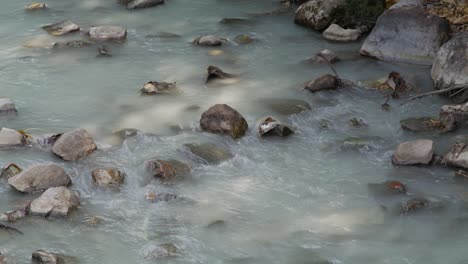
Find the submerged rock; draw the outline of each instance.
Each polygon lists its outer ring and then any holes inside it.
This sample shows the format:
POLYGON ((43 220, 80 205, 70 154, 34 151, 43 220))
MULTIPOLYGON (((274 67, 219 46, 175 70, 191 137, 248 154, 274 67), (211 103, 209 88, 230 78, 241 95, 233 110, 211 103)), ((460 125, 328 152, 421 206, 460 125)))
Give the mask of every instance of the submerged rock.
POLYGON ((456 130, 457 128, 465 126, 468 122, 468 101, 467 103, 456 105, 446 105, 442 107, 439 113, 439 119, 443 126, 442 132, 448 132, 456 130))
POLYGON ((331 41, 344 42, 348 42, 357 40, 360 36, 361 35, 361 31, 356 29, 345 29, 340 26, 336 24, 332 24, 322 33, 322 37, 327 40, 331 41))
POLYGON ((200 126, 203 131, 206 131, 211 133, 228 135, 235 139, 242 137, 247 132, 248 126, 247 122, 241 114, 234 109, 229 106, 225 104, 216 104, 203 113, 200 120, 200 126))
POLYGON ((126 5, 127 9, 138 9, 152 7, 160 5, 165 3, 165 1, 163 0, 119 0, 120 3, 126 5))
POLYGON ((442 164, 450 166, 459 167, 463 168, 468 169, 468 153, 467 144, 461 143, 457 143, 452 146, 452 147, 450 151, 445 155, 444 156, 441 162, 442 164))
POLYGON ((275 136, 284 137, 289 136, 289 135, 294 133, 294 130, 289 126, 281 123, 277 121, 271 117, 269 117, 262 119, 259 123, 258 129, 258 133, 261 137, 270 136, 275 136))
POLYGON ((253 22, 252 20, 245 18, 224 18, 220 20, 219 23, 226 25, 245 25, 252 24, 253 22))
POLYGON ((395 165, 413 165, 422 164, 426 165, 430 163, 433 158, 434 154, 434 143, 432 140, 420 139, 418 140, 410 141, 399 144, 397 148, 392 157, 392 160, 395 165))
POLYGON ((449 25, 445 19, 432 15, 425 11, 421 1, 414 0, 402 1, 384 12, 378 19, 374 28, 363 44, 360 51, 362 55, 373 57, 381 60, 401 62, 425 65, 431 65, 436 54, 440 47, 448 38, 449 25))
POLYGON ((4 148, 18 146, 24 145, 26 143, 26 139, 24 135, 17 131, 13 129, 3 127, 1 128, 0 129, 0 148, 4 148))
POLYGON ((89 33, 90 39, 94 41, 113 41, 120 42, 125 41, 127 33, 127 31, 125 28, 118 26, 114 26, 107 25, 103 26, 94 26, 90 28, 89 33))
POLYGON ((103 219, 99 217, 95 216, 87 216, 89 217, 85 217, 83 221, 86 225, 91 226, 95 226, 99 225, 103 223, 103 219))
POLYGON ((15 222, 27 216, 28 208, 28 207, 25 208, 20 210, 16 210, 8 211, 0 215, 0 221, 15 222))
POLYGON ((177 87, 175 82, 172 83, 164 82, 150 81, 145 84, 141 90, 140 90, 142 94, 147 95, 163 94, 167 94, 173 92, 174 92, 177 87))
POLYGON ((430 117, 423 117, 419 118, 410 118, 399 121, 402 128, 402 129, 407 130, 413 132, 429 132, 434 131, 439 132, 443 128, 443 124, 437 119, 430 117))
POLYGON ((24 8, 28 11, 32 11, 46 9, 47 7, 48 6, 44 3, 32 3, 30 4, 29 4, 24 8))
POLYGON ((192 158, 199 162, 207 164, 218 164, 222 162, 232 158, 234 156, 227 149, 223 148, 211 143, 205 143, 201 144, 193 143, 188 144, 184 144, 182 151, 189 153, 192 158))
POLYGON ((228 73, 227 73, 223 71, 218 67, 211 65, 207 67, 207 74, 206 83, 218 79, 224 79, 231 78, 235 77, 235 75, 228 73))
POLYGON ((2 115, 15 114, 17 113, 17 109, 16 109, 15 105, 11 99, 6 97, 0 97, 0 116, 2 115))
POLYGON ((178 249, 174 244, 170 243, 165 243, 156 246, 150 250, 145 255, 145 259, 149 260, 154 259, 158 259, 176 256, 178 249))
POLYGON ((155 34, 150 34, 145 37, 148 38, 158 38, 167 39, 180 38, 181 36, 181 35, 169 32, 162 31, 155 34))
POLYGON ((307 83, 304 89, 306 89, 313 93, 314 93, 327 90, 333 90, 337 89, 340 85, 340 81, 339 80, 336 76, 330 74, 326 74, 321 76, 314 80, 307 83))
POLYGON ((117 185, 117 186, 123 183, 125 177, 123 172, 115 168, 107 168, 103 169, 96 169, 92 171, 92 177, 95 184, 98 185, 102 186, 107 185, 117 185))
POLYGON ((277 114, 284 115, 289 115, 298 114, 305 111, 311 110, 310 104, 305 101, 296 99, 276 98, 265 98, 259 100, 259 103, 263 105, 270 111, 272 111, 277 114))
POLYGON ((82 129, 76 129, 71 131, 64 133, 55 143, 52 149, 52 152, 63 159, 67 161, 72 161, 80 159, 85 157, 89 155, 94 152, 97 148, 96 144, 91 136, 86 130, 82 129))
POLYGON ((10 163, 2 168, 0 171, 0 178, 3 178, 7 180, 12 177, 22 172, 22 169, 17 165, 13 163, 10 163))
POLYGON ((313 57, 310 60, 314 62, 321 63, 335 63, 339 61, 339 59, 337 55, 333 52, 327 49, 324 49, 318 53, 313 57))
POLYGON ((222 39, 213 35, 204 35, 206 36, 201 36, 193 40, 193 44, 201 46, 218 46, 222 45, 222 39))
POLYGON ((64 20, 57 23, 52 24, 41 27, 45 30, 50 34, 56 36, 64 35, 73 32, 79 31, 80 27, 69 20, 64 20))
POLYGON ((179 196, 175 194, 169 193, 158 193, 150 192, 146 194, 146 200, 147 200, 153 203, 166 202, 167 202, 179 199, 179 196))
MULTIPOLYGON (((439 90, 459 85, 468 85, 468 32, 466 32, 457 34, 440 48, 433 63, 431 74, 434 84, 435 89, 439 90)), ((451 98, 455 103, 460 103, 468 101, 468 91, 453 90, 449 95, 455 95, 451 98)))
POLYGON ((349 120, 348 121, 348 125, 351 127, 355 127, 355 128, 367 126, 368 125, 364 120, 356 118, 357 117, 354 117, 349 120))
POLYGON ((35 165, 12 177, 8 180, 8 184, 17 190, 24 193, 30 193, 41 192, 51 187, 68 186, 71 184, 71 179, 69 175, 60 167, 54 164, 49 164, 35 165))
POLYGON ((74 208, 76 208, 80 203, 79 198, 74 191, 68 188, 64 187, 53 187, 55 188, 50 188, 43 193, 42 195, 31 202, 30 207, 28 214, 41 216, 64 217, 68 216, 74 208))
POLYGON ((299 6, 296 12, 294 22, 297 24, 311 28, 317 31, 321 31, 328 27, 333 20, 334 19, 333 14, 337 9, 344 4, 345 0, 311 0, 299 6))
POLYGON ((92 45, 91 44, 91 43, 86 41, 80 40, 65 40, 67 41, 62 41, 54 42, 52 46, 52 47, 57 48, 80 48, 88 46, 92 45))
POLYGON ((247 35, 243 34, 239 35, 237 35, 234 39, 234 41, 238 44, 244 45, 253 43, 254 41, 255 43, 255 39, 247 35))
POLYGON ((112 57, 112 54, 110 50, 107 46, 103 45, 99 47, 98 48, 98 52, 97 57, 112 57))
POLYGON ((406 201, 401 204, 400 214, 403 215, 407 215, 423 211, 432 211, 439 210, 443 208, 443 205, 441 201, 430 200, 425 198, 413 198, 407 201, 406 201))
POLYGON ((38 263, 45 264, 73 264, 78 263, 77 259, 74 257, 61 254, 48 252, 44 250, 38 250, 32 253, 32 260, 38 263))
POLYGON ((369 183, 368 186, 369 191, 373 194, 379 196, 383 196, 400 194, 404 194, 406 193, 406 189, 405 185, 398 181, 386 181, 382 183, 369 183))
POLYGON ((151 160, 146 163, 146 167, 148 172, 153 176, 163 181, 164 182, 168 182, 179 179, 182 179, 188 176, 191 172, 191 167, 186 164, 176 160, 171 159, 169 160, 151 160))

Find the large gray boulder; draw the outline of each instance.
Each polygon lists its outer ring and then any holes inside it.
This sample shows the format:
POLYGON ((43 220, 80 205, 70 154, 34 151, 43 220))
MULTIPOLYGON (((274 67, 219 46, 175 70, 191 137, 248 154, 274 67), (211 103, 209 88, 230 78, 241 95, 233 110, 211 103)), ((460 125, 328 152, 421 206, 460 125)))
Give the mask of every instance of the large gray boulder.
POLYGON ((1 128, 0 129, 0 148, 4 148, 18 146, 23 145, 27 142, 25 138, 22 134, 17 131, 13 129, 3 127, 1 128))
POLYGON ((66 186, 71 185, 71 179, 69 175, 60 167, 54 164, 43 164, 39 165, 36 165, 27 169, 20 173, 8 179, 8 184, 17 190, 24 193, 29 193, 40 192, 45 190, 51 187, 66 186))
POLYGON ((229 135, 233 138, 239 138, 245 135, 248 128, 247 122, 241 114, 237 111, 229 106, 225 104, 216 104, 203 113, 200 120, 200 125, 202 130, 217 134, 225 134, 229 135))
POLYGON ((96 41, 113 41, 120 42, 125 41, 127 33, 127 31, 124 27, 116 26, 105 25, 103 26, 99 26, 91 27, 89 31, 89 35, 91 40, 96 41))
POLYGON ((60 157, 65 160, 70 161, 76 160, 80 159, 89 155, 97 149, 97 147, 92 137, 86 130, 82 129, 77 129, 64 133, 55 143, 52 149, 52 152, 60 157))
POLYGON ((29 212, 30 215, 47 216, 60 217, 64 217, 68 216, 70 212, 80 204, 79 198, 74 191, 68 188, 64 187, 54 187, 47 190, 39 197, 32 201, 30 205, 29 212))
MULTIPOLYGON (((468 85, 468 32, 464 32, 455 35, 452 39, 444 44, 439 50, 436 56, 432 67, 431 74, 434 84, 435 90, 443 89, 458 85, 468 85)), ((459 103, 468 101, 468 91, 466 90, 451 98, 454 101, 459 103)), ((458 90, 454 90, 451 94, 458 92, 458 90)))
POLYGON ((6 97, 0 97, 0 115, 15 113, 17 112, 15 105, 11 99, 6 97))
POLYGON ((311 28, 317 31, 322 31, 328 27, 334 19, 333 16, 334 11, 335 11, 346 2, 343 0, 311 0, 299 6, 296 11, 294 23, 311 28))
POLYGON ((363 44, 360 51, 362 55, 369 56, 380 60, 400 62, 423 65, 431 65, 436 54, 439 49, 448 39, 449 25, 445 19, 432 15, 425 11, 421 1, 417 0, 408 0, 400 2, 384 12, 378 19, 374 28, 363 44))
POLYGON ((434 144, 432 140, 419 139, 419 140, 410 141, 399 144, 397 148, 392 157, 392 160, 395 165, 406 165, 429 164, 433 158, 434 152, 434 144))

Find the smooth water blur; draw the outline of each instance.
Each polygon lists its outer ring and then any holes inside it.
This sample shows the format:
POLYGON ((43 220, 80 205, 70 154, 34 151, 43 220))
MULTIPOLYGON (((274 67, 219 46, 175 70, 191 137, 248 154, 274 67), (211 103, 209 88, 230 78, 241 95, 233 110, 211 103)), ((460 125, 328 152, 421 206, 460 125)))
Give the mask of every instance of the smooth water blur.
MULTIPOLYGON (((385 101, 381 93, 360 88, 313 94, 302 90, 304 82, 331 71, 326 65, 314 65, 301 62, 324 48, 335 51, 343 60, 335 66, 341 77, 357 81, 380 79, 395 69, 414 81, 418 91, 431 90, 429 68, 425 67, 391 64, 358 57, 360 43, 336 44, 323 41, 318 34, 292 23, 293 11, 277 15, 255 17, 251 14, 274 10, 281 6, 274 0, 168 0, 164 6, 129 12, 111 0, 48 0, 49 10, 27 13, 22 8, 29 2, 18 0, 1 3, 0 16, 0 96, 12 97, 20 113, 14 120, 0 120, 2 126, 24 130, 35 135, 64 131, 77 127, 87 128, 97 140, 100 150, 88 158, 77 162, 63 162, 48 152, 31 148, 0 151, 0 165, 14 162, 24 168, 42 162, 55 162, 63 166, 73 178, 73 188, 81 194, 82 206, 66 220, 30 218, 12 224, 24 232, 24 237, 0 233, 0 251, 19 263, 29 263, 33 250, 44 249, 78 257, 82 263, 152 263, 143 257, 155 245, 171 242, 179 248, 179 257, 157 260, 162 263, 320 263, 320 257, 336 263, 357 264, 412 263, 416 264, 465 263, 468 223, 466 217, 467 182, 454 179, 452 170, 423 167, 394 168, 389 157, 398 142, 421 137, 434 138, 438 152, 446 151, 452 135, 411 134, 400 129, 399 122, 402 118, 417 116, 436 116, 444 100, 438 97, 428 98, 400 106, 398 101, 391 100, 391 112, 383 112, 380 105, 385 101), (110 44, 113 58, 96 58, 96 46, 76 49, 32 49, 21 45, 31 39, 51 39, 39 26, 68 18, 85 29, 90 25, 113 24, 128 27, 128 41, 122 45, 110 44), (236 157, 219 165, 194 165, 193 178, 170 186, 162 185, 144 175, 144 162, 152 157, 187 159, 180 150, 182 145, 191 142, 213 142, 229 149, 236 157), (411 194, 443 200, 446 209, 436 213, 404 217, 387 217, 378 202, 395 205, 399 200, 378 201, 368 193, 367 184, 399 179, 407 185, 411 194), (227 103, 242 112, 251 127, 248 135, 238 141, 198 131, 198 121, 202 112, 215 103, 227 103), (287 139, 258 139, 253 128, 259 118, 271 114, 297 127, 297 134, 287 139), (220 47, 225 53, 220 56, 208 56, 209 48, 195 47, 189 43, 200 34, 214 34, 232 40, 237 34, 249 34, 259 40, 251 45, 239 46, 232 42, 220 47), (127 173, 126 181, 119 192, 93 187, 90 174, 93 168, 114 165, 127 173), (266 98, 305 99, 313 109, 291 117, 276 115, 261 102, 266 98), (180 91, 177 95, 141 97, 137 91, 149 80, 176 81, 180 91), (206 67, 211 64, 240 75, 237 83, 221 86, 205 86, 206 67), (122 128, 135 128, 155 135, 142 134, 126 140, 122 146, 110 146, 111 132, 122 128), (153 204, 144 199, 148 191, 176 193, 190 201, 153 204), (341 141, 350 136, 372 138, 371 147, 345 151, 339 147, 341 141), (229 26, 218 23, 223 17, 242 17, 254 19, 252 24, 229 26), (96 215, 104 219, 104 224, 93 227, 83 224, 83 218, 96 215), (347 123, 352 116, 363 119, 369 126, 362 128, 350 128, 347 123), (162 31, 180 34, 181 38, 166 39, 147 37, 162 31), (225 225, 206 227, 217 220, 225 220, 225 225), (329 129, 320 129, 320 123, 329 120, 329 129), (199 106, 199 110, 187 111, 186 107, 199 106)), ((35 197, 14 193, 4 180, 0 185, 0 211, 7 211, 35 197)), ((80 38, 79 33, 62 39, 80 38)))

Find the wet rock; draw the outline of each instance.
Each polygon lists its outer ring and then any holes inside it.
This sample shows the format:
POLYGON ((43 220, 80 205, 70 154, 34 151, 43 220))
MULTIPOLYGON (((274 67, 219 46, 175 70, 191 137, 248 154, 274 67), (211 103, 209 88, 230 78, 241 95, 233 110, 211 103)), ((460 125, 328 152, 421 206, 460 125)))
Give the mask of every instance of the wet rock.
POLYGON ((261 100, 260 98, 259 103, 265 106, 268 110, 272 111, 277 114, 285 115, 289 115, 298 114, 305 111, 311 110, 310 104, 302 100, 295 99, 275 98, 266 98, 261 100))
POLYGON ((48 6, 44 3, 32 3, 30 4, 29 4, 24 8, 28 11, 32 11, 46 9, 47 7, 48 6))
POLYGON ((398 165, 410 165, 425 164, 429 164, 433 158, 434 152, 434 143, 432 140, 420 139, 418 140, 410 141, 399 144, 397 148, 392 157, 393 164, 398 165))
POLYGON ((466 126, 468 122, 468 101, 467 103, 456 105, 446 105, 442 107, 439 113, 439 119, 443 126, 442 132, 448 132, 453 131, 460 127, 466 126))
POLYGON ((8 184, 17 190, 24 193, 29 193, 40 192, 52 187, 67 186, 71 185, 71 179, 69 175, 60 167, 54 164, 43 164, 33 166, 14 176, 8 179, 8 184))
POLYGON ((64 187, 53 187, 45 191, 42 195, 31 202, 30 207, 28 214, 49 217, 49 216, 56 217, 65 217, 69 215, 73 209, 75 209, 80 203, 79 198, 74 191, 68 188, 64 187))
POLYGON ((195 144, 197 143, 192 143, 188 144, 183 144, 183 151, 187 152, 192 157, 197 161, 202 163, 209 164, 218 164, 222 162, 232 158, 233 156, 228 150, 211 143, 195 144))
POLYGON ((348 125, 352 127, 360 127, 367 126, 367 124, 364 120, 353 117, 349 120, 348 121, 348 125))
POLYGON ((44 250, 38 250, 32 253, 32 260, 37 263, 44 264, 73 264, 78 263, 77 259, 74 257, 61 254, 48 252, 44 250))
POLYGON ((98 47, 98 52, 97 57, 112 57, 112 54, 110 50, 107 46, 103 45, 103 46, 98 47))
POLYGON ((457 143, 452 146, 452 147, 450 151, 445 155, 444 156, 441 162, 442 164, 450 166, 459 167, 463 168, 468 169, 468 153, 467 144, 461 143, 457 143))
POLYGON ((243 34, 239 35, 237 35, 234 39, 234 41, 238 44, 244 45, 253 43, 254 41, 255 43, 255 39, 247 35, 243 34))
POLYGON ((150 192, 146 194, 146 200, 147 200, 153 203, 166 202, 167 202, 179 199, 179 196, 175 194, 169 193, 158 193, 150 192))
POLYGON ((150 250, 145 255, 145 259, 149 260, 154 259, 158 259, 176 256, 178 250, 176 246, 174 244, 170 243, 165 243, 156 246, 150 250))
POLYGON ((141 90, 140 90, 143 95, 147 95, 166 94, 171 93, 175 91, 177 87, 175 82, 171 83, 165 82, 150 81, 145 84, 141 90))
POLYGON ((321 31, 327 28, 334 19, 333 14, 337 9, 344 4, 345 0, 311 0, 299 6, 296 12, 294 22, 297 24, 311 28, 317 31, 321 31))
POLYGON ((4 148, 18 146, 24 145, 26 142, 26 138, 19 132, 15 130, 3 127, 4 128, 0 128, 0 148, 4 148))
POLYGON ((206 81, 207 83, 214 80, 219 79, 224 79, 231 78, 235 77, 235 75, 228 73, 227 73, 223 71, 218 67, 211 65, 207 67, 207 76, 206 81))
POLYGON ((340 26, 336 24, 332 24, 322 33, 322 37, 327 40, 331 41, 342 42, 348 42, 357 40, 360 36, 361 35, 361 31, 356 29, 345 29, 340 26))
POLYGON ((16 210, 8 211, 0 215, 0 221, 5 221, 13 223, 27 216, 28 206, 27 208, 19 210, 16 210))
POLYGON ((321 63, 335 63, 340 60, 339 59, 337 55, 333 52, 327 49, 324 49, 318 53, 312 58, 310 59, 314 62, 321 63))
MULTIPOLYGON (((459 85, 468 85, 468 44, 468 32, 467 32, 457 34, 450 40, 441 47, 435 57, 431 72, 431 74, 434 84, 435 90, 444 89, 459 85)), ((454 90, 448 94, 454 96, 450 98, 456 103, 460 103, 468 101, 468 91, 454 90)))
POLYGON ((120 42, 125 41, 127 33, 127 31, 125 28, 118 26, 112 26, 106 25, 104 26, 99 26, 91 27, 89 31, 89 35, 91 40, 96 41, 113 41, 120 42))
POLYGON ((164 182, 168 182, 173 181, 177 179, 183 179, 191 173, 191 167, 186 164, 176 160, 171 159, 169 160, 151 160, 146 163, 146 167, 148 171, 153 176, 163 181, 164 182))
POLYGON ((413 132, 431 132, 433 131, 438 132, 443 128, 443 124, 438 120, 434 118, 428 117, 422 117, 420 118, 410 118, 399 121, 402 128, 402 129, 407 130, 413 132))
POLYGON ((120 3, 126 5, 127 9, 138 9, 152 7, 160 5, 165 3, 165 1, 163 0, 119 0, 120 3))
POLYGON ((288 136, 293 133, 294 133, 293 129, 289 126, 281 123, 277 121, 271 117, 268 117, 261 120, 258 127, 258 133, 261 137, 270 136, 275 136, 284 137, 288 136))
POLYGON ((307 83, 304 89, 306 89, 313 93, 314 93, 327 90, 333 90, 337 89, 340 85, 340 81, 339 80, 336 76, 330 74, 326 74, 321 76, 314 80, 307 83))
POLYGON ((206 36, 201 36, 197 38, 193 41, 193 44, 201 46, 218 46, 222 45, 222 39, 213 35, 204 35, 206 36))
POLYGON ((82 129, 76 129, 71 131, 64 133, 55 143, 52 149, 52 152, 63 159, 67 161, 72 161, 80 159, 85 157, 89 155, 94 152, 97 148, 96 144, 91 136, 86 130, 82 129))
POLYGON ((41 27, 45 30, 50 34, 56 36, 64 35, 73 32, 79 31, 80 27, 69 20, 64 20, 57 23, 52 24, 41 27))
POLYGON ((96 169, 92 171, 92 177, 95 184, 98 185, 102 186, 107 185, 115 185, 117 186, 123 183, 125 177, 123 172, 115 168, 107 168, 103 169, 96 169))
POLYGON ((443 204, 441 201, 437 200, 431 200, 424 198, 413 198, 401 204, 400 214, 403 215, 407 215, 423 211, 435 211, 443 209, 443 204))
POLYGON ((219 23, 226 25, 248 25, 253 23, 253 21, 249 19, 243 18, 222 18, 219 23))
POLYGON ((379 196, 383 196, 401 194, 405 194, 406 192, 406 188, 404 184, 398 181, 385 181, 387 182, 379 183, 369 183, 368 186, 369 191, 373 194, 379 196))
POLYGON ((0 97, 0 115, 4 115, 13 114, 17 113, 17 109, 16 109, 15 105, 11 99, 6 97, 0 97))
POLYGON ((203 113, 200 120, 200 126, 203 131, 206 131, 211 133, 228 135, 235 139, 242 137, 247 132, 248 126, 247 122, 241 114, 234 109, 229 106, 225 104, 216 104, 203 113))
POLYGON ((0 178, 8 179, 22 172, 22 169, 17 165, 13 163, 10 163, 2 168, 0 171, 0 178))
POLYGON ((91 43, 81 40, 65 40, 67 41, 62 41, 54 42, 52 47, 57 48, 80 48, 88 46, 92 45, 91 44, 91 43))
POLYGON ((421 1, 415 0, 409 1, 402 1, 384 12, 378 19, 374 28, 363 44, 360 51, 362 55, 373 57, 381 60, 401 62, 425 65, 431 65, 436 54, 440 47, 448 38, 449 25, 445 19, 432 15, 425 11, 421 1))

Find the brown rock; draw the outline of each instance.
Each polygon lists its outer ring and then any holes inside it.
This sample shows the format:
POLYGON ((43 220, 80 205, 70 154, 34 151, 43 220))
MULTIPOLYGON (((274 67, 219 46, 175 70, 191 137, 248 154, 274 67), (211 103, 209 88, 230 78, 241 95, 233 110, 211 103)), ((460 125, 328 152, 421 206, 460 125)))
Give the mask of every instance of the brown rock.
POLYGON ((218 134, 225 134, 230 136, 235 139, 244 136, 248 128, 247 122, 241 114, 234 109, 229 106, 225 104, 218 104, 211 107, 201 115, 200 124, 202 130, 213 133, 218 134))

